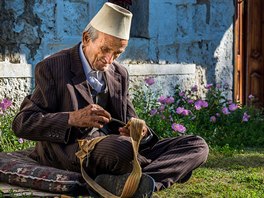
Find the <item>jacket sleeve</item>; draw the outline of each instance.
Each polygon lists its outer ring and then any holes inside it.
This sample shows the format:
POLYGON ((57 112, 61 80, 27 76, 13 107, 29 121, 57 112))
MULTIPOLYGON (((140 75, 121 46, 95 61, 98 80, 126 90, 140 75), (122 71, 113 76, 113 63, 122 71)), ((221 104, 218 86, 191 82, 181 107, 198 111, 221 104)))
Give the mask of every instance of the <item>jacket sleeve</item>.
POLYGON ((52 75, 51 70, 46 62, 41 62, 36 66, 35 73, 35 89, 32 94, 26 97, 22 103, 20 108, 20 112, 16 116, 13 121, 12 128, 15 134, 19 137, 31 140, 42 141, 46 141, 62 143, 66 143, 69 138, 69 133, 71 129, 68 124, 68 120, 69 114, 66 112, 58 112, 57 108, 59 107, 56 89, 56 81, 52 75))

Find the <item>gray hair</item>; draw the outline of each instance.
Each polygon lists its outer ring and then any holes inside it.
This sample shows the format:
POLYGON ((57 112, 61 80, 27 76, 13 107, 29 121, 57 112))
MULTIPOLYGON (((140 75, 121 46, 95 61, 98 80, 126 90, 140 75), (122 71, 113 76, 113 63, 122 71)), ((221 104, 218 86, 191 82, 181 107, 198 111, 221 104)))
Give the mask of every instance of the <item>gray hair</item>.
POLYGON ((86 26, 86 27, 83 32, 87 32, 89 36, 89 38, 93 41, 98 38, 98 30, 97 30, 93 27, 92 27, 90 23, 86 26))

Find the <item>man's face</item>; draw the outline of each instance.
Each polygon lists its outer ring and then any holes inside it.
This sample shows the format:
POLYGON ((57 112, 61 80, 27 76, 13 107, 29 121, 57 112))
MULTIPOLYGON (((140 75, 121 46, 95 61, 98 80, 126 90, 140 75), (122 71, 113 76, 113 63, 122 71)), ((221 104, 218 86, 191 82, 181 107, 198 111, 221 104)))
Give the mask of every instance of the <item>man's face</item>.
POLYGON ((98 38, 96 38, 93 42, 88 35, 86 31, 84 34, 83 32, 83 50, 84 54, 90 65, 93 70, 105 71, 112 62, 124 52, 126 47, 127 47, 128 41, 100 32, 98 32, 98 38))

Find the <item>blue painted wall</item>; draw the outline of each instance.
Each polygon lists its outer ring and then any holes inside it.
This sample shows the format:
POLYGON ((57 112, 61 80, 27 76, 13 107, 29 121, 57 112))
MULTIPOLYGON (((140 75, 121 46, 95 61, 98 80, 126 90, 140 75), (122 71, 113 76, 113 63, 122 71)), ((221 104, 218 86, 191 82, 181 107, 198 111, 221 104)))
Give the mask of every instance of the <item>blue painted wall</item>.
MULTIPOLYGON (((121 56, 120 61, 128 65, 148 63, 149 64, 158 64, 164 67, 169 64, 180 64, 184 67, 188 67, 189 64, 195 64, 196 68, 195 83, 199 85, 210 83, 226 83, 230 88, 231 94, 233 85, 233 36, 234 8, 233 1, 229 0, 132 0, 133 4, 130 10, 134 13, 132 30, 128 48, 125 53, 121 56)), ((27 63, 31 64, 34 71, 34 65, 45 57, 64 48, 70 47, 81 41, 82 31, 90 20, 100 8, 106 0, 34 0, 30 1, 22 0, 2 0, 0 3, 1 14, 0 21, 0 31, 1 35, 0 46, 0 64, 6 62, 14 64, 27 63)))

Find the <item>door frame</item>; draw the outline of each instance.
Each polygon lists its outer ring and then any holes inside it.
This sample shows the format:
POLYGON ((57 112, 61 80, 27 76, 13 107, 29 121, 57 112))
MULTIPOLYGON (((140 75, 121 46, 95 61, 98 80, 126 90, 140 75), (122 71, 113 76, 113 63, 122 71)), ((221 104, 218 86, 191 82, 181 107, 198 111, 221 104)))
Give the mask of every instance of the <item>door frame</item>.
POLYGON ((264 5, 262 0, 235 0, 235 35, 234 42, 235 40, 234 51, 234 100, 244 105, 252 103, 248 97, 251 94, 257 94, 253 102, 255 106, 260 107, 264 105, 264 90, 262 90, 264 86, 264 81, 263 77, 264 73, 263 53, 264 47, 264 26, 263 24, 264 16, 261 11, 264 5))
POLYGON ((244 57, 246 46, 245 37, 246 23, 245 6, 246 2, 243 0, 235 0, 235 35, 234 39, 235 43, 234 48, 235 46, 234 53, 235 53, 234 60, 234 100, 244 105, 246 102, 245 91, 246 93, 245 86, 245 76, 246 78, 245 71, 245 61, 244 57))

